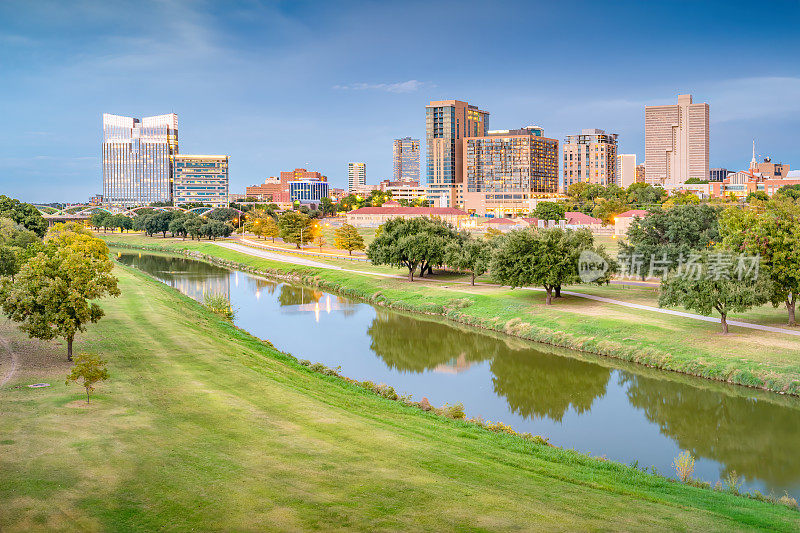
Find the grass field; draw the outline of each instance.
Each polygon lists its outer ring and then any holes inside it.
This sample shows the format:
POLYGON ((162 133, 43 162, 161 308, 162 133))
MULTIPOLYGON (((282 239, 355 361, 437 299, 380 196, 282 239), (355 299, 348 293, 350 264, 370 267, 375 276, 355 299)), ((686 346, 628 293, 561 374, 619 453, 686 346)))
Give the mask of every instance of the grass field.
MULTIPOLYGON (((471 287, 466 284, 417 281, 411 284, 403 279, 392 279, 298 266, 262 259, 222 248, 207 242, 154 239, 138 236, 121 238, 117 235, 107 240, 125 242, 135 246, 156 246, 173 250, 190 249, 261 270, 297 274, 308 282, 404 310, 444 315, 454 320, 510 333, 530 339, 703 377, 800 395, 800 337, 733 327, 729 335, 721 335, 718 324, 635 309, 573 297, 558 298, 553 306, 544 306, 544 293, 501 287, 481 286, 471 287), (463 298, 469 302, 467 307, 459 308, 453 303, 463 298), (379 301, 373 298, 380 292, 379 301)), ((612 286, 607 287, 583 286, 568 288, 584 292, 655 305, 658 295, 652 287, 612 286)), ((779 326, 784 319, 783 310, 764 307, 730 317, 779 326)), ((387 268, 340 262, 348 269, 370 270, 387 268)), ((455 282, 466 278, 450 276, 455 282)), ((436 276, 437 280, 447 280, 447 276, 436 276)))
POLYGON ((0 531, 60 530, 286 530, 309 529, 408 530, 502 530, 535 529, 578 530, 796 530, 800 525, 800 514, 785 507, 671 482, 621 465, 538 444, 511 435, 498 434, 382 398, 339 379, 312 372, 219 319, 188 298, 129 269, 117 267, 122 297, 101 302, 108 316, 76 339, 76 350, 97 352, 107 359, 112 380, 99 386, 91 405, 86 406, 81 388, 63 385, 67 369, 64 344, 30 341, 9 322, 0 323, 5 359, 13 352, 19 369, 0 390, 0 531), (51 387, 31 389, 25 384, 47 381, 51 387))

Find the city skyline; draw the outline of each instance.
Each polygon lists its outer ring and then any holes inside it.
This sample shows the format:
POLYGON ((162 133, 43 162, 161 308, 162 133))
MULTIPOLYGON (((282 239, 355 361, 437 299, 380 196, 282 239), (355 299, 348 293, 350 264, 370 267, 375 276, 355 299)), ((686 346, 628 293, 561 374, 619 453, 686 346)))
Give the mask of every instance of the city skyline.
POLYGON ((519 3, 501 10, 477 2, 453 14, 454 3, 423 4, 430 17, 420 20, 408 6, 351 2, 335 6, 305 1, 287 5, 150 3, 128 7, 86 3, 66 6, 8 1, 0 7, 0 75, 9 82, 0 90, 0 108, 5 126, 0 147, 0 177, 5 192, 30 201, 84 201, 101 190, 102 157, 98 149, 98 116, 105 112, 128 116, 148 116, 173 112, 181 115, 182 143, 196 153, 230 153, 230 191, 239 192, 284 168, 314 168, 330 176, 331 186, 346 187, 346 162, 360 160, 370 165, 370 184, 392 177, 391 140, 404 137, 422 139, 425 133, 424 105, 434 100, 459 99, 491 112, 492 127, 505 128, 537 123, 557 140, 588 127, 619 133, 619 153, 636 154, 638 163, 644 160, 644 106, 672 104, 677 94, 690 94, 711 106, 710 168, 747 169, 754 137, 760 157, 800 167, 800 148, 791 136, 800 118, 800 68, 792 56, 800 41, 791 24, 800 14, 798 3, 780 3, 772 9, 753 10, 748 3, 709 3, 692 7, 692 17, 685 17, 686 4, 666 2, 657 5, 619 4, 614 9, 585 2, 571 32, 524 32, 534 13, 543 29, 566 19, 568 7, 519 3), (615 36, 614 69, 584 63, 585 44, 571 37, 589 27, 615 36), (501 32, 552 50, 546 59, 516 55, 513 63, 492 60, 490 40, 501 32), (485 37, 461 44, 453 54, 478 66, 480 75, 425 52, 446 43, 455 29, 478 28, 485 37), (754 26, 772 30, 746 42, 728 36, 754 26), (667 50, 651 34, 653 19, 672 44, 667 50), (410 29, 414 39, 398 48, 397 36, 410 29), (452 20, 439 28, 431 20, 452 13, 452 20), (603 88, 602 92, 587 84, 570 83, 577 76, 603 88), (337 132, 315 138, 307 134, 310 129, 337 132), (547 73, 547 84, 537 83, 542 71, 547 73), (354 26, 361 32, 356 40, 351 37, 354 26))

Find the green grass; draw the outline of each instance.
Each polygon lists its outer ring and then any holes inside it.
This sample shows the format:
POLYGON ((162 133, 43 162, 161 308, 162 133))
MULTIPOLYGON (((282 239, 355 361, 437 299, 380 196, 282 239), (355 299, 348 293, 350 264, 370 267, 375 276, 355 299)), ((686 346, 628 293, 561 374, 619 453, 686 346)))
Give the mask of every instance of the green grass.
MULTIPOLYGON (((177 251, 192 250, 257 271, 287 276, 293 279, 397 309, 439 315, 464 323, 509 333, 528 339, 702 377, 796 395, 800 394, 800 337, 759 331, 732 326, 730 335, 721 335, 719 324, 623 307, 570 296, 555 301, 554 306, 545 306, 542 292, 483 286, 472 287, 458 283, 407 282, 403 279, 390 279, 352 273, 299 266, 262 259, 225 249, 208 242, 179 241, 135 237, 123 240, 131 245, 177 251), (453 302, 465 298, 471 303, 467 308, 456 308, 453 302)), ((652 304, 657 295, 652 288, 611 286, 607 287, 580 286, 570 289, 607 296, 652 304)), ((763 323, 780 325, 784 310, 765 306, 731 318, 758 319, 763 323)), ((349 263, 346 268, 362 270, 387 269, 349 263)), ((436 276, 436 280, 447 280, 448 276, 436 276)), ((117 235, 108 241, 123 241, 117 235)))
POLYGON ((86 408, 80 387, 65 385, 64 344, 30 341, 10 323, 0 323, 0 333, 19 357, 19 371, 0 393, 0 473, 0 530, 282 530, 313 529, 410 530, 614 529, 619 530, 797 530, 800 514, 786 507, 679 484, 623 466, 441 417, 378 396, 338 378, 313 373, 267 345, 228 324, 195 302, 131 269, 117 267, 122 297, 102 302, 107 316, 76 339, 76 350, 97 352, 109 361, 111 381, 99 385, 91 406, 86 408), (29 389, 24 384, 49 381, 51 388, 29 389))

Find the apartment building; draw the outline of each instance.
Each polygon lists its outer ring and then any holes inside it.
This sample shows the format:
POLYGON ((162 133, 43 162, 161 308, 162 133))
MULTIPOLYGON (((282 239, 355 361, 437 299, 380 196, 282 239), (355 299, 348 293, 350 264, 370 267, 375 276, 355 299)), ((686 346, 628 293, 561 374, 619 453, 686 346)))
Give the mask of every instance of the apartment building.
POLYGON ((217 207, 227 206, 229 202, 229 155, 201 155, 177 154, 173 156, 174 166, 173 201, 175 206, 198 203, 207 204, 217 207))
POLYGON ((348 162, 348 189, 350 192, 354 192, 366 185, 366 162, 348 162))
POLYGON ((604 185, 617 184, 617 134, 608 133, 600 129, 583 129, 580 134, 567 136, 563 148, 563 190, 566 192, 571 184, 583 182, 604 185))
POLYGON ((636 154, 617 154, 617 175, 616 184, 622 188, 626 188, 636 182, 636 171, 637 167, 636 160, 636 154))

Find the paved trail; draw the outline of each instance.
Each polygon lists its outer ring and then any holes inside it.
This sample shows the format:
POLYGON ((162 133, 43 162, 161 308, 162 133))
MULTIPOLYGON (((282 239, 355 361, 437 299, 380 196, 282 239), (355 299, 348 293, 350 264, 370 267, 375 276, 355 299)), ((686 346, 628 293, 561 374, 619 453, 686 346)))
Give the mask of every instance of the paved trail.
MULTIPOLYGON (((219 246, 250 255, 276 261, 313 267, 361 274, 382 277, 406 279, 405 276, 348 269, 311 260, 286 255, 232 243, 215 243, 219 246)), ((561 290, 562 294, 574 296, 605 303, 619 305, 624 307, 702 321, 718 323, 718 318, 700 315, 692 313, 661 308, 614 299, 571 291, 561 290)), ((785 334, 795 336, 800 336, 800 330, 761 325, 733 320, 728 320, 729 325, 762 331, 785 334)), ((453 284, 468 284, 466 282, 431 280, 427 279, 423 281, 453 284)), ((541 288, 525 287, 524 290, 543 291, 541 288)), ((498 286, 493 284, 481 283, 481 285, 498 286)))

